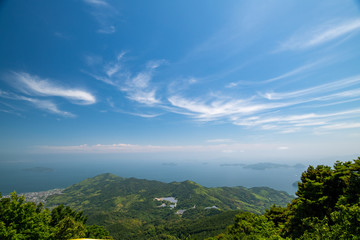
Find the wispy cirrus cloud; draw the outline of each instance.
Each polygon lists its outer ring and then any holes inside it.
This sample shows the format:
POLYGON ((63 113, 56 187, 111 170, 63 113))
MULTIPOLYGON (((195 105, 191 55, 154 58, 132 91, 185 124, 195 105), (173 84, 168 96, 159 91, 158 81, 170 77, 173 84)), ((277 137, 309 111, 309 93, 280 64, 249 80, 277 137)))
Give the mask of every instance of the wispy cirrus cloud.
POLYGON ((297 115, 293 115, 270 117, 259 117, 261 116, 246 118, 241 120, 235 123, 237 125, 248 126, 252 126, 268 124, 276 124, 282 127, 285 125, 289 125, 297 127, 325 125, 329 122, 334 121, 341 119, 351 118, 360 116, 360 109, 352 109, 345 111, 333 112, 325 114, 320 114, 312 113, 297 115))
POLYGON ((139 113, 128 113, 131 115, 137 116, 145 118, 154 118, 159 116, 162 114, 153 114, 139 113))
POLYGON ((9 84, 13 86, 17 91, 17 93, 8 92, 0 90, 0 97, 12 100, 18 100, 30 103, 37 108, 53 114, 60 115, 66 117, 75 117, 74 114, 66 111, 60 110, 54 98, 59 97, 66 99, 72 103, 80 105, 87 105, 96 103, 96 97, 87 91, 75 88, 65 87, 55 83, 53 80, 40 78, 40 77, 23 72, 12 72, 11 74, 5 75, 5 78, 9 84))
POLYGON ((56 104, 48 100, 42 100, 31 98, 23 98, 20 100, 24 100, 29 102, 35 105, 37 108, 42 109, 54 114, 60 115, 66 117, 73 117, 77 116, 69 112, 60 110, 56 104))
POLYGON ((276 51, 295 50, 302 50, 317 46, 349 35, 349 34, 354 33, 360 30, 360 20, 358 17, 357 19, 353 19, 340 22, 335 20, 322 25, 307 31, 303 31, 299 32, 286 41, 282 43, 276 51))
POLYGON ((156 96, 156 88, 150 86, 150 82, 152 78, 153 72, 156 68, 160 66, 160 62, 151 61, 147 65, 145 70, 137 74, 133 77, 128 78, 125 82, 125 86, 121 87, 121 90, 127 92, 128 98, 132 100, 143 104, 150 105, 156 104, 161 102, 156 96))
POLYGON ((84 2, 89 4, 103 6, 108 6, 108 3, 104 0, 84 0, 84 2))
POLYGON ((226 85, 225 87, 227 88, 231 88, 235 87, 239 85, 254 85, 271 83, 277 81, 295 76, 307 72, 312 69, 324 62, 324 60, 320 60, 318 61, 306 64, 291 70, 290 71, 275 77, 260 81, 254 82, 244 81, 232 82, 226 85))
MULTIPOLYGON (((356 101, 360 96, 360 90, 356 88, 360 83, 360 76, 358 75, 333 81, 294 91, 282 92, 266 91, 262 93, 254 91, 253 95, 246 98, 242 98, 219 91, 197 96, 185 94, 189 87, 198 82, 196 78, 180 78, 179 84, 173 81, 169 83, 167 92, 159 91, 152 81, 154 71, 165 61, 149 61, 142 71, 130 72, 126 58, 126 52, 121 52, 114 60, 100 65, 101 74, 89 74, 96 79, 112 86, 124 93, 127 99, 153 109, 187 116, 197 121, 208 122, 214 121, 227 122, 247 128, 258 128, 270 131, 278 131, 282 133, 291 133, 299 131, 305 128, 313 129, 317 127, 335 123, 339 118, 338 113, 330 114, 326 113, 320 114, 314 114, 309 103, 334 104, 346 101, 356 101), (307 107, 302 110, 303 114, 293 115, 285 114, 289 108, 292 109, 304 106, 307 103, 307 107), (348 91, 349 86, 354 88, 348 91), (187 87, 181 87, 184 83, 187 87)), ((277 77, 262 81, 262 83, 275 83, 300 74, 307 73, 320 65, 328 62, 328 58, 305 64, 277 77)), ((119 110, 124 113, 149 118, 160 115, 156 113, 135 113, 119 110)))
POLYGON ((120 17, 118 12, 108 1, 104 0, 83 0, 85 4, 86 4, 91 7, 91 9, 90 13, 95 19, 98 23, 99 24, 99 28, 96 32, 103 34, 112 34, 116 32, 116 24, 118 20, 116 20, 120 17))
POLYGON ((344 123, 339 123, 331 124, 324 126, 319 127, 317 130, 329 130, 333 131, 336 130, 349 129, 356 128, 360 128, 360 122, 346 122, 344 123))
POLYGON ((280 93, 272 92, 261 93, 260 95, 267 99, 272 100, 277 100, 293 98, 299 97, 312 94, 317 94, 332 91, 341 89, 358 84, 360 83, 360 75, 356 75, 358 76, 354 76, 331 82, 312 87, 295 91, 287 92, 280 93))
POLYGON ((168 100, 171 104, 173 106, 187 111, 194 115, 194 117, 200 120, 209 121, 215 120, 221 117, 228 116, 237 113, 251 113, 257 111, 263 108, 260 106, 250 106, 247 104, 245 104, 245 100, 221 100, 216 99, 207 101, 200 99, 191 99, 180 96, 175 95, 168 98, 168 100))
POLYGON ((168 98, 168 101, 177 112, 170 108, 168 110, 181 114, 187 115, 199 121, 215 121, 230 122, 236 125, 248 128, 254 127, 270 131, 278 131, 282 133, 291 133, 299 131, 305 128, 315 128, 319 126, 324 126, 339 123, 347 119, 355 119, 360 117, 360 109, 353 109, 341 111, 330 111, 323 113, 314 113, 309 103, 320 102, 324 104, 334 104, 338 101, 357 101, 360 96, 360 89, 356 88, 351 90, 342 90, 342 89, 356 86, 360 84, 360 76, 354 76, 323 84, 308 88, 290 92, 261 94, 247 99, 237 99, 231 96, 223 97, 215 95, 199 98, 183 97, 178 95, 174 95, 168 98), (301 110, 302 114, 292 115, 287 113, 290 109, 294 110, 296 108, 301 110), (265 98, 261 100, 260 96, 265 98))
POLYGON ((116 32, 116 30, 115 26, 111 25, 109 26, 104 26, 100 29, 97 30, 98 33, 107 34, 111 34, 116 32))
POLYGON ((253 98, 247 99, 239 99, 227 97, 215 96, 205 101, 204 98, 187 98, 175 95, 168 98, 168 100, 172 106, 183 110, 187 112, 187 114, 198 120, 203 121, 215 121, 221 119, 226 119, 232 121, 237 118, 261 112, 266 110, 275 109, 292 105, 296 104, 292 102, 278 102, 270 103, 260 102, 253 98))
POLYGON ((162 60, 156 60, 148 61, 145 67, 142 71, 133 73, 126 67, 124 63, 124 59, 126 52, 122 52, 117 55, 116 59, 107 63, 100 67, 101 69, 99 74, 87 73, 94 78, 107 84, 111 85, 115 87, 119 90, 125 93, 127 98, 138 103, 143 104, 149 106, 161 103, 161 100, 156 96, 157 88, 150 84, 153 77, 154 71, 166 61, 162 60))
MULTIPOLYGON (((360 83, 360 76, 358 75, 324 83, 305 88, 282 92, 266 91, 259 93, 256 88, 252 88, 254 95, 246 94, 246 98, 241 98, 241 92, 235 95, 234 93, 228 94, 225 89, 194 96, 189 86, 200 85, 198 78, 190 78, 178 77, 179 83, 174 80, 167 85, 163 84, 168 91, 162 91, 158 89, 159 85, 152 81, 155 70, 165 61, 149 61, 141 71, 130 71, 128 60, 124 51, 117 56, 115 60, 104 63, 99 67, 101 73, 93 74, 87 73, 96 79, 114 87, 123 93, 126 98, 145 107, 154 109, 148 113, 133 113, 129 111, 119 110, 119 112, 149 118, 159 116, 158 111, 169 112, 186 116, 197 121, 208 122, 225 122, 246 128, 256 128, 284 133, 291 133, 306 129, 311 129, 336 123, 354 115, 343 113, 341 118, 337 111, 332 113, 326 111, 314 113, 311 104, 325 105, 340 104, 359 99, 360 90, 356 88, 360 83), (294 115, 286 113, 295 111, 301 108, 301 114, 294 115), (353 87, 351 90, 345 88, 353 87)), ((309 78, 314 78, 313 69, 330 62, 328 57, 305 64, 276 77, 265 79, 261 87, 266 89, 274 86, 265 83, 276 83, 282 85, 284 80, 302 74, 309 78)), ((112 102, 112 109, 116 105, 112 102)))
POLYGON ((276 77, 275 77, 262 81, 262 83, 272 83, 272 82, 287 78, 292 77, 301 73, 303 73, 311 69, 312 69, 317 66, 323 62, 325 61, 321 60, 319 61, 318 61, 303 65, 290 71, 276 77))
POLYGON ((74 117, 77 115, 72 114, 72 113, 60 110, 56 104, 51 101, 47 100, 42 100, 19 95, 17 94, 6 92, 0 90, 0 97, 8 99, 15 100, 25 101, 30 103, 36 107, 36 108, 44 110, 48 112, 66 117, 74 117))
POLYGON ((126 111, 121 109, 117 108, 114 103, 110 102, 109 105, 111 105, 112 109, 112 111, 126 114, 130 115, 137 116, 144 118, 154 118, 159 116, 163 114, 159 113, 147 113, 126 111))
POLYGON ((67 99, 71 101, 76 104, 82 104, 86 105, 89 104, 93 104, 96 102, 96 98, 90 93, 86 91, 72 88, 68 88, 58 85, 51 81, 47 79, 42 79, 37 76, 33 75, 23 72, 14 72, 10 78, 14 86, 19 90, 29 95, 41 96, 45 96, 62 97, 67 99))

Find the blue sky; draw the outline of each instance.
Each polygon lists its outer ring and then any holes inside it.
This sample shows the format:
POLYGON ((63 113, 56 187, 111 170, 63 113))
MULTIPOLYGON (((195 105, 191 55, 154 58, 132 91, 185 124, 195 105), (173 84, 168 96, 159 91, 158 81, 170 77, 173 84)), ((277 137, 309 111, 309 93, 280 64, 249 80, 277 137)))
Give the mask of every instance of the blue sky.
POLYGON ((236 161, 294 161, 359 155, 360 133, 360 6, 358 1, 341 0, 333 1, 162 1, 112 1, 108 0, 36 1, 5 1, 0 2, 0 157, 4 159, 15 155, 48 154, 59 155, 74 154, 80 159, 85 159, 90 153, 105 158, 110 155, 120 159, 140 158, 177 160, 186 159, 200 160, 229 159, 236 161))

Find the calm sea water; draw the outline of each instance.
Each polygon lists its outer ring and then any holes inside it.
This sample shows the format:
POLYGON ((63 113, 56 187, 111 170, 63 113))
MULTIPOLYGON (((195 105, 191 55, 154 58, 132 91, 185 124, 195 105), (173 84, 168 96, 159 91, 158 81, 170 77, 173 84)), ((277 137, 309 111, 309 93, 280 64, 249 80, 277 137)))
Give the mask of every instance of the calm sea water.
POLYGON ((229 164, 225 166, 214 162, 209 163, 195 162, 178 162, 118 161, 101 161, 85 162, 69 161, 64 163, 60 161, 56 162, 33 161, 31 162, 6 162, 0 163, 0 192, 4 195, 16 190, 18 193, 49 190, 55 188, 64 188, 87 178, 92 177, 102 173, 112 173, 119 176, 126 177, 133 177, 166 182, 192 180, 206 187, 235 186, 255 187, 260 186, 265 186, 285 191, 293 195, 297 189, 292 184, 299 179, 301 174, 306 168, 281 167, 262 170, 247 169, 240 165, 229 164), (35 171, 42 168, 49 168, 48 171, 35 171))

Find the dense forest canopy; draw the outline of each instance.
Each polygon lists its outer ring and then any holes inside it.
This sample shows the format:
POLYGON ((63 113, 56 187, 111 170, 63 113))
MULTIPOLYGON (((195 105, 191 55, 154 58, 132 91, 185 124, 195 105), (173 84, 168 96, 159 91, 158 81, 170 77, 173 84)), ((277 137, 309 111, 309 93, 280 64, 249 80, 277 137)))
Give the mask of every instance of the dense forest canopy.
POLYGON ((51 210, 44 208, 43 204, 41 203, 37 205, 32 202, 25 202, 25 196, 18 196, 15 191, 10 198, 0 198, 0 239, 5 240, 58 240, 83 237, 92 238, 112 239, 107 230, 100 226, 94 225, 86 225, 87 218, 81 211, 79 212, 74 211, 69 207, 61 205, 51 210))
POLYGON ((360 239, 360 157, 352 162, 336 162, 332 168, 328 166, 320 165, 316 167, 311 166, 301 175, 301 181, 298 185, 297 197, 286 207, 273 206, 263 215, 257 215, 245 212, 236 216, 234 224, 228 227, 226 233, 221 234, 211 239, 360 239))

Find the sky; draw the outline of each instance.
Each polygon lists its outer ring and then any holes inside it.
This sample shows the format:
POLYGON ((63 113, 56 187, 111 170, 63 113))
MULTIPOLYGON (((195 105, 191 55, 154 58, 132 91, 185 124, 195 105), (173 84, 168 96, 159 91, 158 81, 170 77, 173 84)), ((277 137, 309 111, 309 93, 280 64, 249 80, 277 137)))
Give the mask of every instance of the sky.
POLYGON ((236 162, 265 162, 269 161, 288 162, 328 159, 349 161, 349 156, 360 156, 360 2, 352 0, 296 1, 280 0, 228 1, 202 0, 197 1, 177 0, 133 1, 85 0, 48 1, 2 0, 0 7, 0 161, 15 161, 24 156, 47 156, 50 162, 52 156, 75 156, 78 160, 111 158, 122 160, 127 159, 217 161, 227 159, 236 162))

